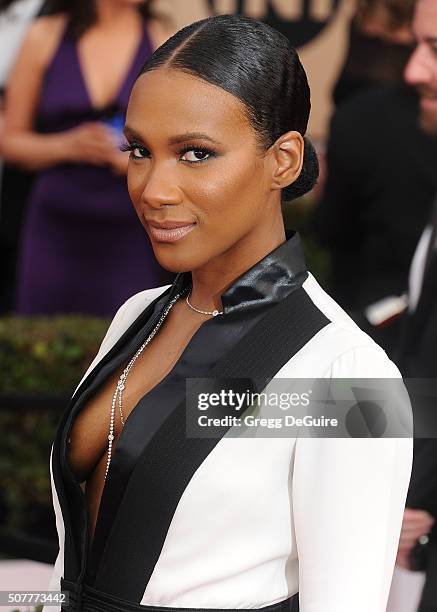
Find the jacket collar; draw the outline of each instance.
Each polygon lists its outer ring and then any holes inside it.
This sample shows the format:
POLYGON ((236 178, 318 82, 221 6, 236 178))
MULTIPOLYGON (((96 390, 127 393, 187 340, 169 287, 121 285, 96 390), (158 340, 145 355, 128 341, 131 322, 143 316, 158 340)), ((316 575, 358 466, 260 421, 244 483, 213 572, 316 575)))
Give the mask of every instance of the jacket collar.
MULTIPOLYGON (((224 314, 237 313, 275 304, 281 301, 292 291, 301 285, 307 274, 305 260, 299 236, 296 232, 286 229, 286 240, 236 279, 223 293, 221 297, 224 314)), ((182 272, 177 275, 170 292, 171 296, 191 286, 191 272, 182 272)))

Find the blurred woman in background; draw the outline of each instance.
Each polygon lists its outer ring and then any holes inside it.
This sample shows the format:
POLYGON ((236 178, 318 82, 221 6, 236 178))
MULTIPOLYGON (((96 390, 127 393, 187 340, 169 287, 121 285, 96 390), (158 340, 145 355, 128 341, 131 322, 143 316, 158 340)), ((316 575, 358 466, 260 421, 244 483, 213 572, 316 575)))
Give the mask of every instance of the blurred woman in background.
POLYGON ((9 80, 6 99, 3 151, 6 160, 39 173, 31 194, 23 230, 18 271, 16 313, 23 314, 85 313, 100 316, 111 316, 123 301, 135 291, 159 285, 173 278, 158 265, 130 203, 126 185, 127 156, 118 150, 120 136, 131 88, 144 62, 172 31, 168 22, 153 13, 153 2, 136 0, 51 0, 44 6, 44 13, 30 27, 9 80))
MULTIPOLYGON (((7 164, 0 157, 0 272, 2 283, 0 287, 0 316, 10 311, 13 306, 15 290, 16 264, 20 230, 33 180, 33 173, 12 164, 7 164)), ((10 72, 27 30, 43 4, 43 0, 0 0, 0 145, 1 147, 4 119, 4 98, 10 72)))

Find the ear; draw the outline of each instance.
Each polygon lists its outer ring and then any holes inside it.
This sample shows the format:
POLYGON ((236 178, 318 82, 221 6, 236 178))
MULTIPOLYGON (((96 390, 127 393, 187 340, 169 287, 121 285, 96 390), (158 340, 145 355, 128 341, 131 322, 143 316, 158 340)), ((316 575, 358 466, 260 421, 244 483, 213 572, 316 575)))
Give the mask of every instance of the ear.
POLYGON ((304 140, 301 134, 296 131, 290 131, 280 136, 271 147, 271 152, 273 163, 272 189, 282 189, 292 184, 299 176, 302 170, 304 155, 304 140))

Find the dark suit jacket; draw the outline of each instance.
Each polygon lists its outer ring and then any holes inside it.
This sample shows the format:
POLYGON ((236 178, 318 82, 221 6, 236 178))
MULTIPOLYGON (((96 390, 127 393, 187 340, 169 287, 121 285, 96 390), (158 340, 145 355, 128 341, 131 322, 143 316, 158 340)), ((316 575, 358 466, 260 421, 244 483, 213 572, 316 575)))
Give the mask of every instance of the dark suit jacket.
POLYGON ((417 126, 417 101, 415 95, 398 86, 366 91, 352 98, 338 108, 332 119, 327 154, 327 180, 322 198, 316 209, 313 228, 318 242, 330 251, 332 263, 330 283, 328 289, 332 297, 347 311, 359 310, 389 295, 400 295, 406 288, 406 281, 411 260, 423 227, 427 223, 437 186, 436 179, 437 141, 424 134, 417 126))
MULTIPOLYGON (((405 318, 403 331, 398 353, 398 364, 404 377, 411 378, 437 378, 437 251, 433 250, 428 269, 424 275, 420 297, 416 309, 405 318)), ((424 509, 431 513, 437 521, 437 438, 416 438, 414 444, 414 457, 412 473, 407 500, 407 507, 424 509)), ((431 532, 427 573, 419 612, 437 611, 437 528, 436 524, 431 532)), ((430 400, 430 410, 437 410, 437 397, 430 400)))

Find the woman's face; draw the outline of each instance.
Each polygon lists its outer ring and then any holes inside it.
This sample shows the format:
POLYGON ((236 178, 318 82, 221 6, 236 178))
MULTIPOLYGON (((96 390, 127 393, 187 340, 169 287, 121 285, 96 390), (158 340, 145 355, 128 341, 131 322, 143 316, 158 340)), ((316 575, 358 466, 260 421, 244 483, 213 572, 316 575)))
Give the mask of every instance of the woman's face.
POLYGON ((161 68, 142 74, 133 88, 127 112, 125 132, 130 148, 128 172, 128 189, 136 211, 150 239, 156 256, 161 265, 174 272, 198 269, 215 258, 229 259, 244 246, 248 248, 268 235, 280 212, 280 190, 271 188, 272 161, 261 150, 254 131, 244 113, 242 103, 235 97, 222 89, 181 71, 161 68), (179 229, 164 229, 173 222, 186 226, 179 229))

